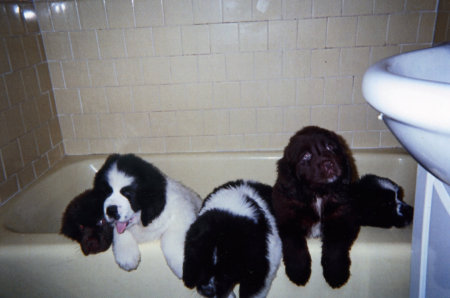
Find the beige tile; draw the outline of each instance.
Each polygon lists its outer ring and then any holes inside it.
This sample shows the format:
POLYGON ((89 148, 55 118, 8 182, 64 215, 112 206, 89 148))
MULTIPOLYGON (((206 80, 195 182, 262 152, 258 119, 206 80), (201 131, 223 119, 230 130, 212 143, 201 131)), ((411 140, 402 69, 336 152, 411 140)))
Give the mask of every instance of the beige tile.
POLYGON ((9 137, 7 127, 6 121, 6 117, 4 113, 0 113, 0 146, 6 145, 9 141, 9 137))
POLYGON ((61 2, 55 2, 49 3, 51 14, 53 26, 55 31, 63 31, 78 30, 80 29, 80 25, 78 17, 77 8, 76 2, 72 1, 65 1, 61 2))
POLYGON ((77 2, 78 6, 79 16, 82 29, 102 29, 106 28, 107 20, 106 22, 105 8, 102 0, 81 0, 77 2))
POLYGON ((48 158, 50 167, 52 167, 58 162, 62 160, 65 155, 63 151, 64 151, 62 144, 61 142, 47 153, 48 158))
POLYGON ((326 47, 349 47, 355 45, 356 33, 357 17, 337 17, 335 18, 328 18, 327 31, 327 36, 326 47))
POLYGON ((116 152, 115 147, 114 140, 112 139, 91 139, 93 140, 89 140, 90 153, 95 154, 103 154, 107 153, 116 152))
POLYGON ((197 66, 197 60, 196 56, 181 56, 179 57, 171 57, 170 59, 171 81, 175 83, 180 83, 193 82, 198 81, 197 66))
POLYGON ((375 0, 344 0, 343 3, 342 11, 342 15, 364 15, 371 14, 373 10, 373 5, 375 0))
POLYGON ((91 85, 89 77, 88 67, 86 61, 79 60, 77 61, 63 61, 62 66, 66 86, 68 88, 83 87, 91 85))
POLYGON ((213 107, 218 108, 231 108, 240 106, 240 87, 238 82, 225 82, 221 83, 215 83, 213 89, 213 94, 214 98, 213 103, 213 107))
POLYGON ((121 86, 140 85, 144 85, 144 78, 142 72, 141 64, 141 60, 137 58, 130 59, 119 59, 114 61, 118 84, 121 86))
POLYGON ((432 12, 434 13, 424 13, 421 15, 419 27, 418 37, 417 41, 420 43, 431 43, 433 40, 433 34, 435 26, 436 20, 436 13, 432 12))
POLYGON ((355 131, 353 134, 353 138, 352 147, 355 148, 375 148, 379 147, 380 141, 380 132, 376 131, 355 131))
POLYGON ((150 125, 148 113, 128 113, 123 115, 125 132, 127 137, 146 137, 151 136, 150 129, 150 125))
POLYGON ((250 23, 239 23, 239 47, 241 51, 250 51, 267 50, 268 46, 268 26, 266 22, 254 22, 250 23))
POLYGON ((107 17, 109 28, 127 28, 134 27, 134 21, 133 8, 134 0, 105 0, 107 17))
POLYGON ((23 166, 23 162, 20 153, 19 146, 17 141, 15 141, 11 143, 2 148, 2 154, 4 165, 5 173, 7 178, 11 177, 14 174, 21 170, 23 166))
POLYGON ((99 55, 99 50, 95 31, 77 31, 75 32, 70 32, 70 37, 73 54, 75 59, 98 59, 99 55))
POLYGON ((193 24, 193 9, 191 0, 162 0, 163 4, 165 24, 171 25, 178 24, 193 24))
POLYGON ((65 139, 64 141, 64 145, 65 151, 67 155, 81 155, 90 154, 89 141, 87 140, 83 140, 65 139))
POLYGON ((354 76, 353 79, 353 103, 366 103, 366 101, 362 94, 362 88, 361 90, 362 84, 362 75, 358 76, 354 76))
POLYGON ((17 105, 12 108, 7 110, 4 112, 8 134, 9 140, 12 140, 23 134, 25 132, 25 128, 29 128, 26 125, 24 128, 24 123, 22 118, 21 111, 20 107, 17 105))
POLYGON ((22 188, 28 185, 36 179, 34 172, 33 166, 30 164, 29 164, 20 172, 18 174, 18 180, 21 188, 22 188))
POLYGON ((43 34, 43 41, 45 45, 47 60, 63 60, 72 58, 71 50, 70 49, 70 45, 67 32, 51 32, 43 34))
POLYGON ((50 120, 54 116, 52 110, 50 102, 50 97, 48 93, 39 96, 35 99, 40 121, 41 124, 50 120))
POLYGON ((23 81, 26 82, 25 87, 25 91, 27 95, 27 98, 31 98, 40 95, 40 89, 37 76, 36 69, 33 67, 22 70, 22 73, 23 81))
POLYGON ((25 56, 25 52, 22 41, 22 36, 17 36, 19 37, 5 37, 7 49, 9 54, 9 60, 13 71, 18 70, 27 66, 27 61, 25 56))
MULTIPOLYGON (((53 146, 58 146, 62 141, 63 140, 62 137, 61 127, 57 118, 53 118, 48 122, 49 124, 50 135, 51 141, 53 146)), ((57 152, 50 153, 50 152, 54 151, 53 150, 49 151, 49 158, 51 154, 53 154, 57 155, 57 152)), ((53 156, 56 158, 57 158, 57 156, 53 156)))
POLYGON ((41 31, 40 30, 37 18, 35 16, 35 8, 33 3, 24 3, 22 6, 22 8, 24 12, 30 12, 34 13, 33 17, 27 19, 25 17, 24 24, 28 33, 38 33, 41 31))
POLYGON ((388 38, 388 44, 412 43, 416 42, 419 22, 419 14, 413 13, 409 13, 411 14, 393 15, 390 16, 388 38))
POLYGON ((132 92, 134 108, 135 112, 154 111, 161 109, 160 97, 160 93, 159 86, 149 86, 145 85, 143 86, 136 86, 132 87, 132 92))
POLYGON ((446 12, 439 11, 437 16, 434 35, 434 41, 435 43, 447 41, 445 40, 450 39, 450 30, 446 29, 449 27, 450 23, 450 13, 444 13, 446 12))
POLYGON ((264 150, 271 149, 271 136, 268 134, 256 134, 254 135, 245 135, 244 138, 243 151, 248 150, 264 150))
POLYGON ((437 6, 436 3, 437 0, 408 0, 406 3, 406 9, 407 11, 420 10, 426 10, 431 11, 435 10, 437 6))
POLYGON ((51 149, 51 144, 50 133, 49 128, 47 124, 45 124, 38 128, 35 132, 36 140, 39 152, 41 155, 45 153, 49 150, 51 149))
POLYGON ((369 47, 360 47, 356 48, 346 48, 342 49, 341 56, 341 61, 340 74, 346 75, 363 74, 367 69, 369 67, 370 49, 369 47))
POLYGON ((80 139, 85 138, 99 138, 100 136, 100 132, 98 122, 97 115, 89 114, 91 115, 73 115, 72 117, 75 133, 76 138, 80 139))
POLYGON ((34 133, 30 132, 20 137, 19 140, 20 151, 22 156, 23 164, 26 165, 30 164, 34 159, 38 157, 37 145, 36 142, 35 138, 34 133))
MULTIPOLYGON (((293 133, 297 131, 303 127, 309 125, 311 122, 311 107, 290 107, 285 109, 284 122, 284 131, 293 133)), ((287 141, 282 143, 282 148, 287 145, 287 141)))
POLYGON ((137 28, 135 29, 125 30, 125 41, 127 52, 127 57, 136 57, 153 56, 154 51, 153 49, 152 32, 151 28, 137 28))
POLYGON ((310 18, 312 15, 312 0, 286 0, 282 3, 284 3, 284 7, 283 18, 286 19, 295 19, 310 18))
POLYGON ((196 136, 204 134, 204 126, 203 111, 177 111, 177 129, 178 135, 183 136, 196 136))
POLYGON ((3 78, 0 78, 0 111, 2 111, 8 108, 9 107, 8 94, 7 95, 5 80, 4 82, 3 78))
POLYGON ((338 128, 339 110, 338 106, 315 106, 311 108, 311 125, 315 125, 331 130, 337 130, 338 128))
POLYGON ((182 26, 182 46, 184 55, 199 54, 206 54, 210 53, 209 31, 209 27, 206 25, 194 25, 190 26, 182 26))
POLYGON ((73 124, 70 115, 65 116, 65 115, 58 117, 61 130, 62 138, 63 136, 64 140, 71 139, 75 138, 75 136, 73 124))
POLYGON ((387 128, 383 121, 379 117, 380 113, 371 107, 369 105, 367 113, 367 128, 370 130, 387 130, 387 128))
POLYGON ((177 136, 177 116, 175 111, 163 111, 161 112, 150 112, 149 116, 150 120, 150 124, 151 136, 163 137, 172 136, 177 136))
POLYGON ((270 21, 268 29, 269 31, 269 39, 268 46, 270 50, 279 49, 295 49, 297 42, 297 22, 294 20, 287 21, 270 21))
POLYGON ((253 79, 254 68, 253 55, 252 53, 233 53, 228 55, 227 53, 226 58, 227 78, 230 80, 246 80, 253 79))
POLYGON ((141 60, 143 76, 145 84, 162 84, 170 82, 170 70, 169 59, 165 57, 153 57, 149 58, 145 58, 141 60))
POLYGON ((298 21, 298 29, 297 48, 304 49, 311 49, 324 48, 326 40, 327 18, 319 18, 317 19, 307 19, 298 21))
POLYGON ((106 95, 109 107, 109 111, 112 113, 118 113, 122 112, 124 113, 133 111, 132 96, 130 87, 109 87, 105 89, 106 95))
POLYGON ((258 108, 257 111, 257 131, 260 133, 275 133, 283 131, 283 112, 282 108, 258 108))
POLYGON ((223 14, 223 21, 226 22, 250 21, 252 17, 252 0, 222 0, 223 14))
POLYGON ((310 75, 311 71, 311 52, 304 50, 296 50, 292 51, 286 51, 284 54, 284 63, 283 76, 289 78, 293 78, 306 77, 310 75))
POLYGON ((230 134, 236 134, 257 133, 257 115, 255 109, 240 109, 236 110, 230 110, 230 134))
POLYGON ((136 23, 136 27, 140 27, 159 26, 164 24, 163 12, 162 7, 162 0, 134 0, 134 11, 136 23))
POLYGON ((114 64, 114 60, 103 59, 105 60, 89 60, 88 62, 90 78, 91 78, 92 86, 94 87, 113 86, 118 85, 116 78, 114 64))
POLYGON ((270 80, 268 86, 269 102, 269 106, 291 106, 295 105, 296 99, 296 81, 292 79, 290 80, 270 80))
POLYGON ((186 85, 175 84, 173 85, 160 85, 161 103, 161 110, 167 111, 168 110, 185 110, 188 106, 188 102, 186 96, 186 85))
POLYGON ((268 86, 267 81, 245 81, 241 83, 241 107, 260 107, 267 106, 269 97, 268 90, 268 86))
POLYGON ((64 114, 81 113, 81 104, 78 92, 76 89, 58 89, 54 91, 55 101, 57 109, 58 115, 64 114))
POLYGON ((123 154, 138 152, 139 152, 139 148, 140 144, 139 143, 139 139, 125 138, 121 138, 123 139, 119 139, 115 140, 115 147, 117 148, 117 152, 123 154))
POLYGON ((254 75, 255 79, 269 79, 280 78, 282 73, 282 52, 258 52, 254 54, 254 60, 255 68, 254 75))
POLYGON ((232 23, 228 23, 226 24, 214 24, 210 25, 211 51, 215 53, 221 53, 237 51, 239 50, 239 41, 238 24, 232 23))
MULTIPOLYGON (((40 28, 42 32, 48 31, 52 31, 53 30, 51 18, 51 12, 47 2, 35 2, 36 11, 37 19, 38 19, 40 28)), ((0 27, 4 28, 8 28, 7 24, 0 26, 0 27)), ((6 17, 5 20, 6 22, 6 17)))
MULTIPOLYGON (((39 116, 35 100, 27 100, 21 104, 21 110, 23 118, 23 124, 26 132, 34 129, 39 126, 40 122, 39 116)), ((6 112, 6 116, 17 117, 21 117, 16 119, 9 119, 10 125, 13 126, 12 131, 9 133, 15 132, 17 136, 21 134, 23 129, 22 122, 22 118, 20 114, 10 113, 13 111, 15 111, 15 109, 6 112)))
POLYGON ((27 59, 29 65, 33 65, 41 62, 42 61, 38 43, 37 36, 35 35, 27 35, 29 36, 24 36, 22 41, 27 59))
POLYGON ((325 49, 321 50, 313 50, 311 56, 311 76, 328 76, 337 75, 339 72, 339 61, 340 53, 339 49, 325 49))
POLYGON ((397 147, 402 147, 401 145, 395 137, 390 131, 382 131, 380 137, 380 147, 390 147, 388 148, 397 147))
POLYGON ((191 143, 192 151, 195 152, 216 152, 217 150, 217 137, 215 136, 194 136, 192 137, 191 138, 191 143))
POLYGON ((253 0, 253 20, 277 20, 281 19, 282 15, 282 0, 262 1, 253 0))
POLYGON ((221 54, 215 54, 211 55, 198 55, 198 71, 199 81, 201 82, 220 81, 224 81, 226 78, 225 55, 221 54))
POLYGON ((4 78, 5 78, 6 87, 9 100, 10 104, 13 105, 22 102, 26 99, 25 88, 24 82, 22 77, 21 72, 13 72, 9 74, 5 74, 4 78))
MULTIPOLYGON (((12 35, 21 35, 25 33, 26 31, 26 26, 21 14, 16 13, 16 9, 17 9, 19 5, 17 4, 11 3, 7 3, 5 4, 6 8, 8 21, 12 35)), ((21 4, 19 8, 22 6, 21 4)))
POLYGON ((140 142, 141 153, 164 153, 166 152, 165 143, 165 138, 148 138, 142 139, 141 137, 140 142))
POLYGON ((370 64, 374 64, 374 63, 383 59, 400 53, 400 47, 398 46, 384 46, 382 47, 374 47, 373 46, 371 55, 370 64))
POLYGON ((205 135, 213 135, 211 136, 224 135, 229 134, 230 122, 229 111, 223 110, 209 110, 204 112, 204 131, 205 135))
POLYGON ((220 23, 222 20, 222 4, 221 0, 193 0, 193 6, 194 24, 220 23))
POLYGON ((49 68, 47 64, 39 64, 41 65, 37 65, 36 68, 38 74, 40 89, 41 92, 46 92, 53 89, 52 86, 50 77, 49 68))
POLYGON ((240 135, 227 135, 223 136, 218 136, 217 139, 217 147, 218 147, 220 151, 235 151, 242 150, 242 149, 244 142, 244 136, 240 135))
POLYGON ((187 109, 191 109, 204 110, 209 109, 213 107, 213 83, 193 83, 191 84, 187 84, 185 90, 185 94, 187 105, 187 109))
POLYGON ((341 15, 342 5, 342 1, 340 0, 314 0, 313 3, 313 16, 316 17, 322 17, 337 16, 341 15))
POLYGON ((153 27, 153 33, 154 43, 155 55, 159 56, 176 55, 182 55, 181 31, 180 27, 153 27))
POLYGON ((49 62, 48 64, 49 72, 50 70, 51 81, 53 88, 65 88, 65 84, 62 69, 61 63, 57 62, 49 62))
POLYGON ((126 136, 124 127, 123 122, 122 115, 120 114, 100 114, 98 117, 100 121, 100 132, 102 137, 107 138, 119 138, 124 137, 126 136))
POLYGON ((309 78, 305 79, 297 80, 297 105, 318 105, 323 104, 324 100, 324 80, 321 78, 309 78))
POLYGON ((386 44, 387 28, 388 16, 384 15, 377 16, 360 16, 358 19, 358 24, 356 40, 356 46, 380 46, 386 44))
POLYGON ((3 39, 1 40, 0 41, 0 73, 6 73, 12 71, 9 61, 8 56, 9 58, 7 51, 6 43, 4 39, 3 39))
POLYGON ((348 104, 352 103, 353 83, 353 77, 333 77, 331 78, 326 78, 325 81, 325 104, 348 104))
POLYGON ((18 187, 17 177, 13 176, 4 183, 0 184, 0 202, 3 203, 7 201, 7 200, 19 191, 19 185, 18 187))
POLYGON ((191 148, 190 139, 189 137, 168 137, 170 138, 166 138, 166 150, 168 153, 175 152, 191 152, 191 148))
POLYGON ((105 88, 80 88, 80 93, 81 101, 83 108, 83 112, 88 114, 95 113, 108 113, 108 105, 106 99, 105 88))
POLYGON ((349 131, 362 130, 366 129, 366 125, 367 121, 366 114, 367 104, 362 104, 358 105, 344 105, 340 106, 339 119, 339 130, 349 131))
POLYGON ((98 30, 97 32, 101 58, 116 58, 125 57, 125 46, 124 41, 123 30, 98 30))
POLYGON ((394 13, 402 11, 405 1, 403 0, 375 0, 374 11, 375 14, 386 13, 394 13))

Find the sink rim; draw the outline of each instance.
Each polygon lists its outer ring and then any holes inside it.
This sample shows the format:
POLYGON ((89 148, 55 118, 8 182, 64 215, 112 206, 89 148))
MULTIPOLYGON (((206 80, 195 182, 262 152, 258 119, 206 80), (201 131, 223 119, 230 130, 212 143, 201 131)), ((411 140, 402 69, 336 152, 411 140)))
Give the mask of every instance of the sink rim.
POLYGON ((371 66, 364 75, 362 83, 362 93, 367 102, 374 108, 389 117, 419 128, 442 133, 450 135, 450 84, 445 82, 422 79, 392 72, 389 68, 398 61, 399 57, 407 55, 420 55, 425 53, 431 56, 434 51, 448 51, 448 55, 450 60, 450 43, 436 47, 418 50, 389 57, 378 62, 371 66), (425 96, 428 104, 423 105, 425 96), (433 94, 433 96, 426 97, 429 94, 433 94))

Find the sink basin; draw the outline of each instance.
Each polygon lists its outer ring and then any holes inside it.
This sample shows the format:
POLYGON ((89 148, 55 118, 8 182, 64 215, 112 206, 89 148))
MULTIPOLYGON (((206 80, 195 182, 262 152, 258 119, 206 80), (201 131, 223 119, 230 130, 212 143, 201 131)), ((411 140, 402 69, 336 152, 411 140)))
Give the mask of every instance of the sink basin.
POLYGON ((431 48, 409 52, 391 57, 380 61, 370 67, 363 76, 362 91, 365 98, 370 105, 380 112, 385 123, 403 146, 425 169, 446 183, 450 185, 450 43, 431 48))

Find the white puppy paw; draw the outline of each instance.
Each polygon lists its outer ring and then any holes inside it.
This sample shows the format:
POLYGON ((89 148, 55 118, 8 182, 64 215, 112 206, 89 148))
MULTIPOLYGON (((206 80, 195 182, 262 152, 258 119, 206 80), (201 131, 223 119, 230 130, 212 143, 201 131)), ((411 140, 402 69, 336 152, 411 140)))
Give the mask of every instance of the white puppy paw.
POLYGON ((120 268, 126 271, 130 271, 135 270, 138 266, 140 262, 140 253, 138 245, 132 234, 126 229, 121 235, 115 229, 114 231, 113 248, 113 252, 116 262, 120 268))

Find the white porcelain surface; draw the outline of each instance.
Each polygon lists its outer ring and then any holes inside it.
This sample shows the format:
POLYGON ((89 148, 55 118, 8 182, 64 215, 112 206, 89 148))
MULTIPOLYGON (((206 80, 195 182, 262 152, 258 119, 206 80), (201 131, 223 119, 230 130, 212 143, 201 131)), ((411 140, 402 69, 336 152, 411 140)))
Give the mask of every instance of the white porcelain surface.
POLYGON ((450 53, 450 43, 436 47, 410 52, 387 58, 371 66, 366 72, 363 79, 362 88, 363 94, 369 104, 382 113, 384 121, 401 143, 418 162, 430 172, 448 184, 450 184, 450 53))

